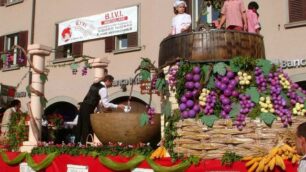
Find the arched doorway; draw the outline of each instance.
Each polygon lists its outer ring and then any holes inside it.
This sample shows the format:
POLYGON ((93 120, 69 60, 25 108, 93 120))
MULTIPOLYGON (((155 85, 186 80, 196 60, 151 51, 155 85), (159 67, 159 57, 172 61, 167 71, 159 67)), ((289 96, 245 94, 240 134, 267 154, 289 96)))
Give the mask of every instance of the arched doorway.
MULTIPOLYGON (((44 112, 43 118, 45 119, 49 119, 54 117, 55 116, 60 116, 62 117, 64 121, 62 122, 73 121, 76 116, 78 113, 78 109, 74 104, 67 102, 63 101, 59 101, 52 104, 47 107, 44 112)), ((58 128, 47 126, 43 126, 42 131, 42 141, 54 141, 55 144, 62 143, 64 140, 65 144, 69 142, 69 138, 74 132, 74 128, 66 128, 62 127, 58 128)))

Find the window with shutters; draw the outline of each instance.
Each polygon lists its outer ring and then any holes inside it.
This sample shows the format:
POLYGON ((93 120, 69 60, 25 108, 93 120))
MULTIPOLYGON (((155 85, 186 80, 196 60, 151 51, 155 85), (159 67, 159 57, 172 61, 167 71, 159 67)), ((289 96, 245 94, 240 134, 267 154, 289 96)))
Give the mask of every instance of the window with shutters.
POLYGON ((139 45, 138 44, 138 32, 134 32, 132 33, 124 34, 105 38, 105 52, 110 52, 119 53, 123 52, 136 51, 141 49, 139 45))
POLYGON ((15 33, 13 34, 5 35, 0 37, 0 52, 2 52, 1 57, 1 66, 0 68, 3 68, 3 70, 18 68, 22 66, 26 66, 27 62, 26 56, 24 55, 22 50, 13 46, 17 45, 26 50, 27 50, 28 40, 28 34, 27 30, 22 32, 15 33))
POLYGON ((64 62, 68 60, 72 60, 75 58, 83 56, 83 42, 77 42, 60 46, 57 45, 58 35, 58 25, 56 25, 56 43, 55 58, 53 62, 55 63, 60 62, 64 62))
POLYGON ((302 26, 306 26, 306 0, 288 0, 289 14, 289 23, 285 25, 285 28, 297 27, 302 26))

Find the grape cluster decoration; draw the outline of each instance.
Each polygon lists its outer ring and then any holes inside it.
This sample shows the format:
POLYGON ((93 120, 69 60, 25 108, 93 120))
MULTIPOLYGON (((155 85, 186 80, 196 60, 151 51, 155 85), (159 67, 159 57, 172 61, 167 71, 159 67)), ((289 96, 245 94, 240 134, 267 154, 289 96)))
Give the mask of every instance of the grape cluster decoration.
POLYGON ((169 68, 168 81, 170 88, 175 87, 177 101, 179 105, 179 109, 181 113, 181 118, 201 118, 205 116, 214 116, 214 118, 204 118, 207 119, 229 119, 233 121, 233 125, 237 127, 241 131, 246 124, 246 118, 259 118, 268 125, 272 125, 274 120, 279 120, 283 123, 284 127, 291 125, 292 121, 292 116, 305 116, 306 112, 305 98, 306 99, 305 91, 290 79, 288 75, 278 66, 273 64, 269 61, 264 59, 259 59, 240 57, 232 59, 229 63, 220 62, 218 63, 192 63, 184 61, 176 64, 169 68))

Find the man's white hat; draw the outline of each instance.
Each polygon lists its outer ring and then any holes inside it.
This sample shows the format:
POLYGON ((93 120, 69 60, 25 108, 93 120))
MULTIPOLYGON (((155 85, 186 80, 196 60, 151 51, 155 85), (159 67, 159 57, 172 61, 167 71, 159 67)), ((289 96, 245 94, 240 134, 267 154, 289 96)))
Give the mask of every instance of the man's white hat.
POLYGON ((175 7, 177 7, 182 4, 186 7, 187 7, 187 5, 185 1, 181 0, 176 0, 173 5, 175 7))

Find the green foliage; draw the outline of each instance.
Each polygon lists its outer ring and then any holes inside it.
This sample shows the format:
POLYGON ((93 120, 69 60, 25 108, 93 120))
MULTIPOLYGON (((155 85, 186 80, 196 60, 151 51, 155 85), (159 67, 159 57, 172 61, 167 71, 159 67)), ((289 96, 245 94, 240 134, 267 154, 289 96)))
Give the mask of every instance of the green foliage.
POLYGON ((231 110, 229 115, 230 115, 231 118, 236 118, 236 117, 239 113, 241 108, 240 103, 233 103, 232 106, 232 110, 231 110))
POLYGON ((26 91, 29 98, 31 95, 30 89, 30 85, 29 84, 26 88, 26 91))
POLYGON ((251 71, 255 68, 256 64, 256 59, 251 57, 236 57, 232 59, 231 58, 230 64, 230 68, 231 66, 232 71, 237 72, 241 70, 246 71, 251 71))
POLYGON ((255 103, 258 103, 260 98, 260 95, 256 87, 251 87, 247 89, 246 92, 247 95, 251 96, 251 100, 255 103))
POLYGON ((141 127, 142 126, 143 126, 147 125, 149 121, 148 114, 145 112, 143 112, 140 117, 139 119, 141 127))
POLYGON ((151 73, 147 70, 141 70, 140 72, 140 76, 142 81, 146 81, 150 80, 151 76, 151 73))
POLYGON ((73 70, 77 70, 79 68, 79 64, 75 63, 74 63, 70 65, 70 68, 73 70))
POLYGON ((230 166, 231 164, 242 159, 242 156, 240 156, 233 152, 226 151, 224 155, 222 157, 221 161, 222 165, 230 166))
POLYGON ((163 101, 161 108, 162 106, 162 112, 165 116, 170 117, 172 112, 172 105, 170 101, 168 100, 164 100, 166 101, 163 101))
POLYGON ((208 126, 209 127, 213 127, 214 122, 219 119, 218 118, 218 117, 214 115, 203 115, 201 118, 202 123, 208 126))
POLYGON ((40 99, 40 101, 42 105, 42 107, 46 107, 46 103, 48 102, 47 99, 43 96, 41 96, 40 99))
POLYGON ((273 65, 272 64, 269 60, 263 59, 259 59, 257 62, 257 66, 261 68, 263 71, 264 75, 265 75, 267 76, 271 70, 273 65))
POLYGON ((151 75, 150 71, 151 65, 152 64, 150 59, 146 58, 142 58, 142 60, 140 66, 140 76, 142 81, 149 81, 151 79, 151 75))
POLYGON ((211 89, 215 88, 215 80, 214 82, 215 78, 213 75, 211 75, 208 82, 207 87, 209 89, 211 89))
POLYGON ((183 94, 184 94, 185 88, 185 75, 189 72, 191 71, 193 66, 189 63, 180 62, 180 66, 178 71, 177 74, 177 79, 176 90, 176 94, 175 96, 178 101, 183 94))
POLYGON ((13 151, 17 151, 19 150, 19 146, 21 145, 23 141, 27 140, 28 136, 28 132, 25 124, 25 120, 27 116, 28 115, 24 113, 20 113, 16 112, 17 113, 12 114, 8 128, 9 128, 8 131, 7 136, 8 140, 7 145, 8 143, 8 149, 13 151))
POLYGON ((104 156, 108 155, 113 156, 122 155, 130 157, 136 155, 142 155, 149 156, 153 150, 150 146, 142 145, 144 146, 136 145, 132 145, 132 146, 113 144, 115 145, 105 145, 93 147, 89 146, 90 147, 69 146, 63 145, 57 145, 41 146, 33 148, 31 153, 32 155, 45 154, 49 154, 54 152, 58 152, 60 154, 67 154, 73 156, 81 156, 79 155, 88 156, 92 156, 96 157, 97 155, 104 156))
POLYGON ((167 86, 167 84, 165 78, 157 78, 156 84, 155 87, 160 93, 163 93, 165 90, 167 86))
POLYGON ((218 74, 222 76, 224 76, 226 73, 226 66, 228 66, 224 63, 222 62, 218 62, 220 63, 215 64, 213 68, 213 73, 218 74))
POLYGON ((276 116, 271 113, 261 113, 260 118, 266 125, 271 126, 273 123, 275 119, 276 121, 276 116))
POLYGON ((255 107, 253 107, 251 111, 250 111, 248 115, 251 119, 255 119, 260 116, 261 112, 260 105, 258 104, 256 104, 255 107))
POLYGON ((179 155, 178 154, 174 152, 174 146, 175 146, 173 142, 174 140, 177 136, 177 131, 176 133, 177 127, 176 129, 175 123, 179 121, 181 117, 180 116, 180 111, 177 109, 176 108, 173 112, 173 115, 165 118, 166 122, 165 129, 164 128, 165 142, 165 146, 167 149, 169 153, 173 159, 178 159, 179 157, 179 155))
POLYGON ((40 78, 43 83, 45 83, 48 79, 46 74, 45 73, 41 73, 43 74, 40 74, 40 78))

